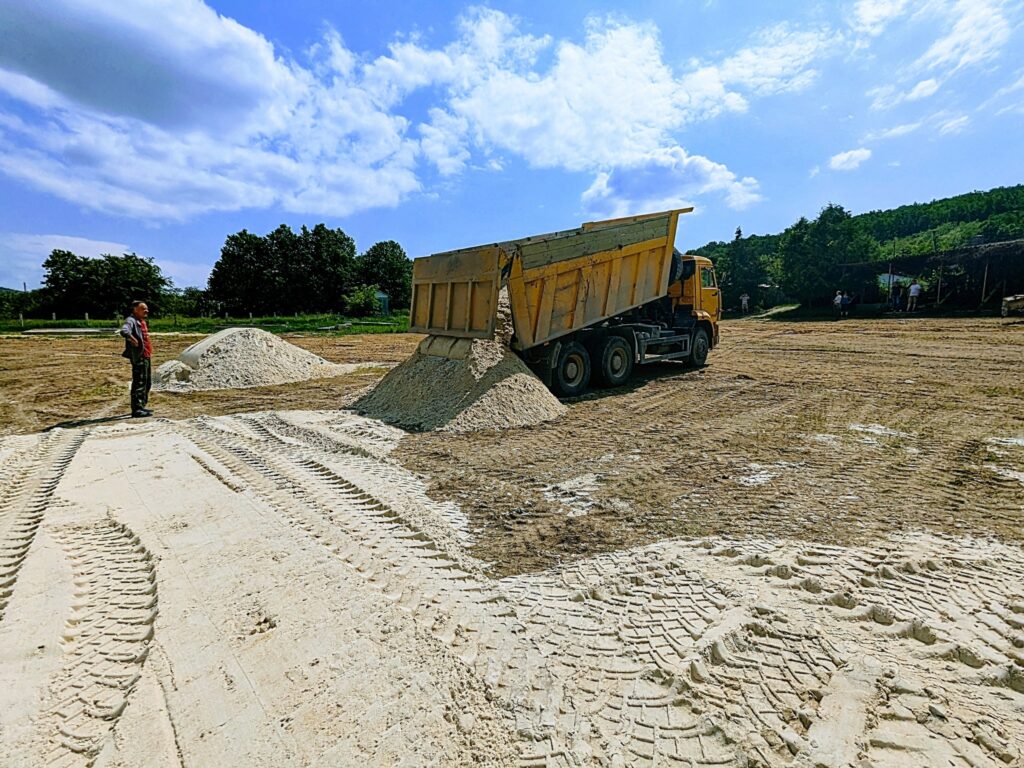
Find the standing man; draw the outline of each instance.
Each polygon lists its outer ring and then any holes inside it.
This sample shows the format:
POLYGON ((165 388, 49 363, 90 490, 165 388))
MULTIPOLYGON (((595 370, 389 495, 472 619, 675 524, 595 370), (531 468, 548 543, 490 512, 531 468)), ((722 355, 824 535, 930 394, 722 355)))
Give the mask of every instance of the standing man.
POLYGON ((152 347, 147 324, 148 308, 143 301, 133 301, 131 308, 131 314, 127 317, 119 333, 125 340, 125 349, 122 355, 132 363, 131 403, 132 415, 136 419, 153 415, 146 407, 151 386, 151 367, 152 347))
POLYGON ((745 314, 749 312, 749 295, 745 292, 740 296, 741 306, 741 311, 745 314))
POLYGON ((918 299, 922 290, 922 288, 916 277, 909 287, 909 294, 907 310, 908 312, 915 311, 917 307, 918 299))

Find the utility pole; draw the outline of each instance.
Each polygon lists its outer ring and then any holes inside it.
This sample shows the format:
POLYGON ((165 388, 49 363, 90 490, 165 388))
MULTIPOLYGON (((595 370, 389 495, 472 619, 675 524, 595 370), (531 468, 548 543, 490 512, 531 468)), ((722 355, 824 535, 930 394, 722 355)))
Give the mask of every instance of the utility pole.
POLYGON ((987 284, 989 269, 989 259, 986 259, 983 280, 981 295, 981 302, 980 306, 984 305, 986 296, 987 284))

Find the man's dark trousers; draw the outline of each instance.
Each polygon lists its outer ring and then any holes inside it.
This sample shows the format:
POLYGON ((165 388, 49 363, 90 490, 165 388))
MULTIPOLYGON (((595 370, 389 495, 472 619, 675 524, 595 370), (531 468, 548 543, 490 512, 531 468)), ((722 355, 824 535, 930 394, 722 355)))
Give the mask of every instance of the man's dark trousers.
POLYGON ((151 386, 151 362, 150 358, 140 356, 138 360, 132 363, 131 407, 133 413, 145 408, 151 386))

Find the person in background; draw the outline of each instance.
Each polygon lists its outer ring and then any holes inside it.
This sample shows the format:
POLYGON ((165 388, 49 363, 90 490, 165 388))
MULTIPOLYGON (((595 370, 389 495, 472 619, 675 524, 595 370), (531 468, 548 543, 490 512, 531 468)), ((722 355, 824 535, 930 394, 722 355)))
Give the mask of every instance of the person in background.
POLYGON ((130 394, 132 417, 139 418, 151 416, 152 412, 146 408, 151 387, 151 369, 152 347, 146 320, 148 316, 148 306, 143 301, 134 301, 131 306, 131 314, 127 316, 119 333, 125 340, 125 349, 122 355, 132 363, 132 381, 130 394))
POLYGON ((843 294, 841 290, 837 290, 835 296, 833 300, 833 314, 837 318, 841 316, 842 306, 842 300, 843 294))
POLYGON ((891 302, 893 311, 898 312, 902 310, 902 290, 903 292, 902 284, 895 282, 891 289, 891 302))
POLYGON ((917 307, 919 297, 922 291, 922 288, 916 277, 909 286, 907 312, 915 311, 917 307))
POLYGON ((851 302, 851 299, 848 293, 844 291, 840 297, 840 316, 845 318, 849 316, 849 310, 851 302))
POLYGON ((745 314, 749 312, 749 295, 745 292, 740 296, 741 306, 741 311, 745 314))

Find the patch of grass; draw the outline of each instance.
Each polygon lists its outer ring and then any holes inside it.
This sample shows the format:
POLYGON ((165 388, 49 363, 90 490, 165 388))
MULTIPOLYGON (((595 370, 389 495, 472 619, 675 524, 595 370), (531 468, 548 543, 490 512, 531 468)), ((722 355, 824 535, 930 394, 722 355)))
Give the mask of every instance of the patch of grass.
MULTIPOLYGON (((361 318, 348 318, 338 315, 325 314, 244 318, 224 317, 151 317, 148 324, 152 332, 172 332, 208 334, 230 327, 255 327, 274 333, 312 333, 342 335, 374 333, 394 333, 407 332, 409 327, 409 314, 404 312, 385 317, 361 318)), ((42 319, 25 319, 23 324, 18 320, 0 320, 0 333, 17 333, 25 330, 55 328, 108 329, 112 331, 121 326, 122 319, 99 320, 69 319, 48 320, 42 319)))

